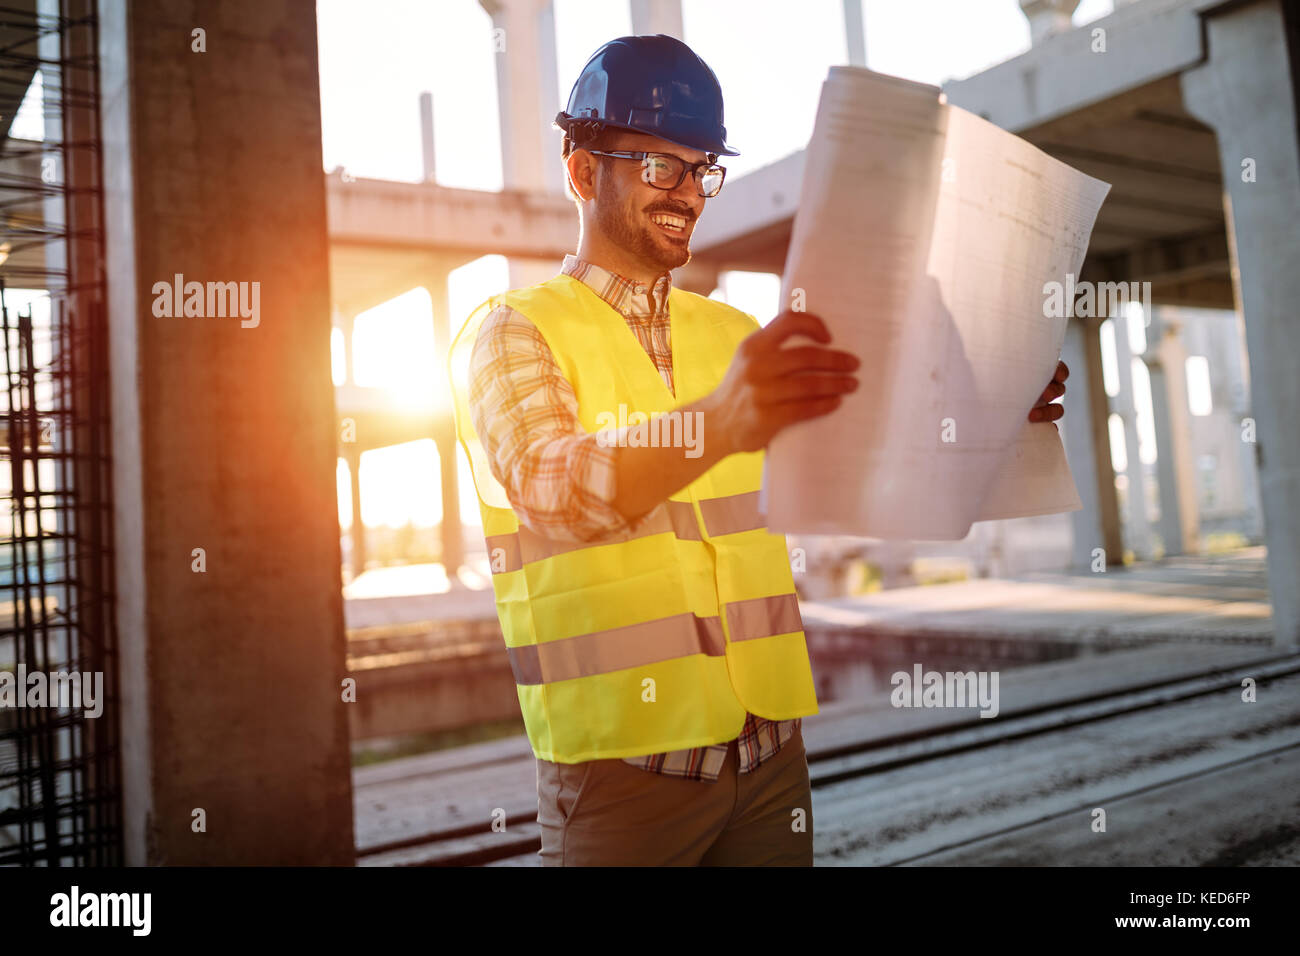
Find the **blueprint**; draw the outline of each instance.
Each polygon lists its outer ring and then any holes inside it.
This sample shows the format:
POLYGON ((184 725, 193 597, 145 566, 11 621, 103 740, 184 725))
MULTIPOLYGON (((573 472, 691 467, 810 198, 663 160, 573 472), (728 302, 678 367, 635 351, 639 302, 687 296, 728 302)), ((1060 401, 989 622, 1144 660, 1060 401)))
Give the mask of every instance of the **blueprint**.
POLYGON ((782 308, 802 308, 823 318, 836 346, 860 357, 859 386, 833 413, 783 430, 767 448, 762 502, 772 531, 871 536, 887 539, 960 540, 976 521, 1064 512, 1082 508, 1055 423, 1028 423, 1028 412, 1052 377, 1064 342, 1067 316, 1045 315, 1045 284, 1079 275, 1099 207, 1110 188, 975 115, 946 103, 937 88, 853 67, 834 67, 824 83, 783 278, 782 308))

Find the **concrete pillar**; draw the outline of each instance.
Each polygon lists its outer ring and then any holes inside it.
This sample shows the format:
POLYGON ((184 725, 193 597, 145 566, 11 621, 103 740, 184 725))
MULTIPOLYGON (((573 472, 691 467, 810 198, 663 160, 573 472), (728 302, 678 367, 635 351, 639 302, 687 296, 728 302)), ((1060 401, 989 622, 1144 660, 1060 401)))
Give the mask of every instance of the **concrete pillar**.
MULTIPOLYGON (((1129 489, 1124 539, 1138 559, 1149 559, 1154 555, 1147 512, 1144 466, 1141 462, 1137 426, 1137 412, 1131 365, 1133 357, 1129 337, 1128 324, 1131 319, 1127 314, 1110 316, 1115 339, 1119 393, 1110 401, 1111 413, 1119 415, 1123 424, 1127 464, 1126 473, 1129 489)), ((1170 550, 1170 544, 1166 541, 1166 553, 1179 553, 1170 550)))
POLYGON ((452 397, 449 383, 443 373, 453 332, 448 289, 448 269, 436 268, 424 285, 431 298, 436 361, 434 379, 437 392, 435 407, 434 439, 438 451, 442 510, 440 538, 444 570, 453 588, 460 584, 458 572, 464 561, 463 531, 459 508, 458 463, 459 450, 451 408, 452 397))
POLYGON ((1150 372, 1154 423, 1157 442, 1157 471, 1161 508, 1161 514, 1158 525, 1167 555, 1200 553, 1197 495, 1196 468, 1192 447, 1185 369, 1186 352, 1179 339, 1180 324, 1164 315, 1161 307, 1155 307, 1152 312, 1146 363, 1150 372))
POLYGON ((862 0, 843 0, 843 14, 846 38, 846 49, 849 65, 861 67, 866 67, 866 53, 862 4, 862 0))
POLYGON ((355 859, 348 718, 340 687, 346 671, 335 475, 338 442, 330 370, 330 306, 315 7, 313 0, 235 0, 202 10, 161 0, 99 3, 106 264, 111 363, 118 634, 121 641, 121 740, 125 857, 127 864, 210 865, 293 864, 350 865, 355 859), (258 324, 244 328, 242 317, 155 316, 156 283, 169 283, 177 273, 194 282, 259 283, 258 324), (191 30, 205 29, 206 52, 191 52, 191 30), (201 547, 207 570, 194 570, 201 547))
POLYGON ((420 97, 420 111, 423 179, 426 183, 436 183, 436 158, 434 140, 433 103, 431 92, 421 92, 420 97))
POLYGON ((496 56, 503 177, 505 188, 563 193, 564 183, 560 158, 561 136, 551 125, 560 108, 553 0, 480 0, 480 5, 491 15, 494 29, 499 31, 496 56))
POLYGON ((362 449, 355 444, 349 444, 345 449, 344 456, 349 469, 351 506, 351 522, 349 533, 351 548, 349 568, 353 582, 365 572, 367 559, 366 536, 362 513, 362 495, 360 472, 362 449))
POLYGON ((1294 411, 1300 407, 1300 378, 1295 373, 1295 303, 1300 300, 1300 273, 1294 257, 1296 224, 1300 219, 1300 148, 1297 144, 1296 64, 1286 38, 1296 36, 1295 16, 1276 0, 1220 7, 1203 15, 1207 54, 1206 62, 1180 76, 1186 109, 1216 130, 1225 191, 1225 208, 1234 281, 1246 327, 1257 437, 1256 452, 1277 646, 1300 648, 1300 455, 1300 442, 1295 441, 1294 411))
MULTIPOLYGON (((479 0, 482 7, 491 15, 494 29, 501 31, 496 56, 503 177, 505 189, 563 193, 565 181, 561 159, 562 137, 551 125, 560 109, 553 0, 479 0)), ((558 271, 558 264, 542 264, 511 258, 508 263, 510 288, 521 288, 553 277, 558 271)))
POLYGON ((631 9, 632 31, 634 35, 647 35, 664 34, 684 41, 681 0, 631 0, 631 9))
POLYGON ((1020 0, 1020 7, 1029 22, 1031 33, 1031 42, 1035 45, 1049 37, 1072 29, 1072 16, 1080 0, 1020 0))
POLYGON ((1238 301, 1234 314, 1235 333, 1233 340, 1235 353, 1228 365, 1231 377, 1230 394, 1231 405, 1236 432, 1237 459, 1241 477, 1243 512, 1243 534, 1252 542, 1263 541, 1263 525, 1255 453, 1255 443, 1245 440, 1247 419, 1256 420, 1252 410, 1253 399, 1251 394, 1249 360, 1246 349, 1246 337, 1244 321, 1238 301))
POLYGON ((343 339, 345 371, 344 384, 350 386, 355 385, 354 354, 353 340, 356 315, 352 313, 336 315, 336 324, 341 330, 343 339))
POLYGON ((1123 541, 1109 445, 1108 423, 1109 405, 1103 382, 1099 331, 1101 319, 1074 317, 1069 320, 1061 357, 1070 370, 1065 401, 1068 410, 1059 423, 1069 463, 1083 507, 1071 513, 1072 541, 1070 566, 1077 571, 1090 571, 1093 561, 1093 549, 1104 548, 1107 568, 1123 564, 1123 541))

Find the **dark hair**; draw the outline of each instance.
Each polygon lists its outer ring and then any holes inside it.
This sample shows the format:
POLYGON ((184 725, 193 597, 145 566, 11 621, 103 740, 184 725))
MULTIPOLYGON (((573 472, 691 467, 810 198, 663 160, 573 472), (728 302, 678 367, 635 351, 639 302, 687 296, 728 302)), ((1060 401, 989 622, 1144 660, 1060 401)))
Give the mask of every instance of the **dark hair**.
MULTIPOLYGON (((581 148, 598 149, 608 149, 612 147, 614 139, 619 131, 599 123, 573 123, 564 135, 562 145, 562 161, 566 160, 574 150, 581 148)), ((614 160, 606 156, 598 156, 598 160, 603 170, 608 171, 614 160)), ((576 202, 580 199, 573 191, 566 174, 565 181, 565 190, 567 195, 576 202)))

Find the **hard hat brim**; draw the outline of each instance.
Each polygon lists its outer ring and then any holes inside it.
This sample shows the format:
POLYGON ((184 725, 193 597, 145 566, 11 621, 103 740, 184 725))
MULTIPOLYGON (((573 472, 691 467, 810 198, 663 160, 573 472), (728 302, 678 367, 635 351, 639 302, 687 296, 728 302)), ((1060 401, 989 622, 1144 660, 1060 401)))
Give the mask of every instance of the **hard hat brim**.
POLYGON ((636 127, 630 124, 607 120, 584 119, 573 117, 561 112, 551 126, 567 133, 570 123, 580 122, 652 136, 685 148, 698 150, 720 156, 739 156, 740 152, 723 143, 712 142, 708 143, 691 142, 681 139, 663 135, 659 132, 636 127))

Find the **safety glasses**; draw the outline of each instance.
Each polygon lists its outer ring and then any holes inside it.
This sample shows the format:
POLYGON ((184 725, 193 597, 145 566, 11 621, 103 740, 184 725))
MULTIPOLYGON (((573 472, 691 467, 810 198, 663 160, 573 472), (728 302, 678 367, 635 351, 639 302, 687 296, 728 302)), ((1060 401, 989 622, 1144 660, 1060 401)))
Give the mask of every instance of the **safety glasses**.
POLYGON ((587 150, 595 155, 640 161, 642 165, 641 177, 647 184, 662 190, 672 190, 680 186, 688 172, 693 174, 699 194, 707 199, 716 196, 721 190, 727 169, 715 163, 690 163, 670 154, 641 151, 607 151, 587 150))

